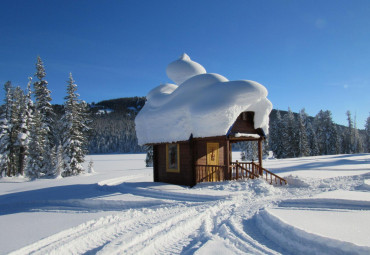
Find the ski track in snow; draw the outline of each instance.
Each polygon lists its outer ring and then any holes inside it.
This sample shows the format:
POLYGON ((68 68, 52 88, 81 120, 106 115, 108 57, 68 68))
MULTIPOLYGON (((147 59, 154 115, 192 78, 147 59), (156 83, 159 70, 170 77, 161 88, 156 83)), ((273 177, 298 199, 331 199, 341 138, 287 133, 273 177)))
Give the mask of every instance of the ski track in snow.
MULTIPOLYGON (((204 195, 156 190, 144 185, 139 185, 127 182, 139 176, 122 177, 99 182, 96 187, 97 191, 106 191, 127 193, 147 199, 153 199, 140 202, 135 201, 137 207, 129 209, 116 201, 104 201, 105 205, 116 211, 110 215, 84 223, 51 236, 11 253, 16 254, 186 254, 201 253, 202 248, 215 242, 222 245, 228 249, 229 254, 296 254, 297 250, 302 254, 370 254, 370 247, 362 247, 349 243, 318 236, 295 228, 268 213, 268 208, 278 207, 291 208, 370 210, 370 201, 356 201, 340 199, 310 198, 314 195, 327 191, 342 189, 346 190, 367 189, 369 174, 360 176, 338 177, 316 181, 298 180, 294 181, 294 177, 289 177, 292 185, 285 187, 274 187, 261 180, 255 180, 232 182, 226 182, 222 184, 202 184, 196 187, 200 189, 221 190, 227 187, 230 192, 234 189, 239 191, 226 196, 204 195)), ((95 201, 91 203, 75 200, 75 205, 94 210, 98 209, 95 201)), ((56 208, 62 204, 55 203, 56 208)))

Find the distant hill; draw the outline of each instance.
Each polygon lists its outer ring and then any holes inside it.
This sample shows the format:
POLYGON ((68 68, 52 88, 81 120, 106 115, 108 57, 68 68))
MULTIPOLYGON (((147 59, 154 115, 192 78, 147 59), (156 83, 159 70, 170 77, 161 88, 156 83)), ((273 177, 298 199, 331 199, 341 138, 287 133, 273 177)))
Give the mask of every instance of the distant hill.
POLYGON ((107 100, 101 101, 97 103, 91 104, 92 109, 93 108, 104 109, 111 109, 117 112, 140 111, 140 110, 144 105, 146 100, 145 97, 125 97, 127 98, 122 98, 107 100))
MULTIPOLYGON (((127 97, 101 101, 90 104, 91 114, 93 122, 92 125, 93 128, 89 142, 89 153, 94 154, 121 153, 129 153, 144 152, 145 149, 137 144, 137 140, 134 121, 136 116, 144 105, 146 100, 145 97, 127 97)), ((270 115, 270 125, 276 121, 277 110, 273 109, 270 115)), ((63 106, 58 105, 54 105, 54 109, 58 115, 61 115, 63 111, 63 106)), ((347 127, 336 124, 338 131, 343 133, 347 127)), ((282 118, 287 114, 287 111, 279 110, 282 118)), ((313 123, 315 118, 310 116, 309 121, 313 123)), ((360 135, 364 137, 364 130, 360 130, 360 135)), ((235 149, 239 149, 239 145, 234 145, 235 149)), ((294 113, 295 117, 298 118, 298 113, 294 113)))

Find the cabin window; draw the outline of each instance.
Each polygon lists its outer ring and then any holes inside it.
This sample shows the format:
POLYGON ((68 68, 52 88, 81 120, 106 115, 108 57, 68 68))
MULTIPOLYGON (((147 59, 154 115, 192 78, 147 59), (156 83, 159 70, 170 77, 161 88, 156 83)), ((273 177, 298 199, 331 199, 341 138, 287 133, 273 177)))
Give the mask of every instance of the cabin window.
POLYGON ((167 172, 180 172, 180 159, 179 148, 179 144, 166 144, 166 166, 167 172))

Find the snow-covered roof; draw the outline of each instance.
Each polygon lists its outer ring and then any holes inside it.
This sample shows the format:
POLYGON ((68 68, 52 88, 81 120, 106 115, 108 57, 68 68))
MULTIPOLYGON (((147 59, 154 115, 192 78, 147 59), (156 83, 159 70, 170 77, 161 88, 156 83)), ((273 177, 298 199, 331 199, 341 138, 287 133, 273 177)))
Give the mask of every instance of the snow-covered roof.
POLYGON ((166 71, 169 78, 173 80, 176 84, 163 84, 156 87, 149 92, 147 96, 147 101, 144 106, 135 119, 136 129, 139 144, 170 142, 183 141, 188 140, 192 133, 194 138, 203 137, 221 136, 226 134, 237 118, 242 112, 249 111, 255 112, 254 117, 254 122, 255 128, 262 128, 267 135, 268 129, 269 115, 272 109, 272 104, 267 98, 267 89, 262 85, 254 81, 245 80, 231 81, 221 75, 213 73, 207 73, 203 66, 191 60, 188 55, 184 54, 179 59, 169 64, 166 71))

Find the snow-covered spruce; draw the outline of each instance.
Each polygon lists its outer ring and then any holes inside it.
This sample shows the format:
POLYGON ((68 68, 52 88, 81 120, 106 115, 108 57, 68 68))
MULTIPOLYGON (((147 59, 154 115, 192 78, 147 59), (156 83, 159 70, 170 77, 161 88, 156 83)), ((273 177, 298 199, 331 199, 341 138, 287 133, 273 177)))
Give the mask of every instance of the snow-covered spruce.
POLYGON ((54 176, 54 159, 50 156, 52 156, 51 152, 55 146, 55 139, 53 127, 54 119, 54 112, 52 108, 51 101, 51 93, 48 87, 48 82, 44 79, 46 75, 44 65, 40 57, 38 55, 36 66, 36 71, 35 76, 38 80, 34 82, 35 109, 35 111, 38 111, 39 117, 41 122, 41 126, 38 132, 40 137, 39 139, 40 143, 39 143, 41 154, 41 158, 42 160, 40 164, 40 175, 49 176, 54 176))
POLYGON ((89 131, 87 114, 86 113, 86 103, 78 98, 77 87, 70 72, 67 88, 67 95, 65 98, 64 108, 65 112, 62 119, 63 127, 62 143, 63 151, 64 168, 61 174, 63 177, 72 175, 76 175, 84 171, 82 164, 84 162, 84 158, 87 152, 87 132, 89 131))

